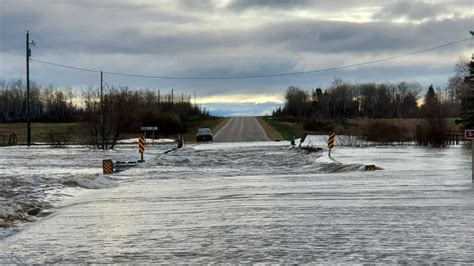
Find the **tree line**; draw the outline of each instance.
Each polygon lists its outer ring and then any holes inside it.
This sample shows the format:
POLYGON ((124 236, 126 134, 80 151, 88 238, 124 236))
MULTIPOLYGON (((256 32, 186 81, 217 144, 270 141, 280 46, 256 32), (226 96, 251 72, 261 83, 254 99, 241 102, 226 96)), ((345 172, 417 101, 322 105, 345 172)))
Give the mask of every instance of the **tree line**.
MULTIPOLYGON (((287 89, 285 95, 285 104, 274 111, 273 116, 279 118, 309 118, 332 119, 341 119, 362 117, 375 118, 416 118, 422 116, 421 101, 420 95, 423 90, 422 86, 418 83, 401 82, 397 84, 387 83, 380 84, 372 83, 352 84, 344 82, 340 79, 336 79, 328 88, 324 89, 318 88, 308 91, 292 86, 287 89)), ((460 105, 458 101, 451 101, 446 98, 442 90, 438 88, 437 98, 443 106, 443 110, 447 116, 459 116, 460 105)), ((435 90, 431 85, 431 90, 435 90)))
MULTIPOLYGON (((422 106, 424 101, 422 93, 424 89, 418 82, 383 83, 379 84, 373 83, 352 84, 336 78, 333 83, 326 89, 317 88, 309 90, 305 90, 292 86, 286 90, 284 106, 274 110, 273 116, 279 118, 322 118, 333 119, 362 117, 375 118, 417 118, 423 116, 422 106)), ((472 89, 472 83, 467 80, 471 73, 474 63, 469 61, 465 58, 460 58, 455 65, 455 75, 449 78, 446 88, 431 88, 435 94, 443 112, 446 117, 458 117, 461 113, 462 106, 468 104, 467 96, 472 89)))
MULTIPOLYGON (((288 121, 297 120, 302 121, 304 130, 330 130, 334 126, 330 121, 339 120, 344 121, 349 118, 422 118, 423 122, 417 127, 417 140, 421 145, 444 146, 445 133, 449 130, 446 118, 456 118, 456 123, 460 124, 465 128, 474 128, 474 61, 470 61, 461 58, 455 65, 455 75, 449 78, 446 88, 434 88, 431 84, 423 96, 424 88, 417 82, 384 83, 380 84, 372 83, 353 84, 337 79, 326 89, 317 88, 310 90, 305 90, 292 86, 287 89, 285 95, 285 105, 273 111, 273 118, 288 121)), ((379 121, 373 121, 365 135, 368 139, 377 141, 382 137, 392 134, 393 138, 387 141, 400 140, 406 140, 405 130, 387 122, 379 121)))
POLYGON ((109 87, 106 91, 101 100, 99 89, 91 89, 84 93, 82 98, 84 102, 83 113, 81 120, 84 124, 85 136, 87 136, 86 143, 99 149, 106 149, 113 148, 117 142, 125 133, 135 131, 141 126, 157 126, 162 134, 186 133, 187 129, 186 126, 187 122, 199 120, 210 116, 209 112, 205 109, 201 109, 191 103, 191 96, 182 94, 178 96, 174 95, 173 91, 167 94, 161 94, 159 90, 155 92, 147 90, 131 90, 127 87, 109 87))
MULTIPOLYGON (((103 149, 113 148, 118 140, 127 133, 135 132, 142 126, 159 126, 160 134, 169 135, 177 133, 185 133, 187 122, 199 120, 211 116, 206 109, 202 109, 191 103, 191 96, 183 94, 177 95, 172 90, 167 93, 163 93, 159 90, 132 89, 124 86, 106 86, 101 97, 100 88, 89 88, 79 93, 70 88, 44 87, 32 82, 30 86, 30 116, 32 122, 80 122, 84 142, 96 148, 103 149)), ((18 81, 0 81, 0 122, 23 122, 27 120, 26 107, 26 85, 20 80, 18 81)))
MULTIPOLYGON (((44 87, 38 85, 33 82, 30 85, 30 110, 31 120, 37 122, 62 122, 77 121, 81 112, 81 108, 76 105, 73 101, 75 96, 71 88, 60 89, 52 86, 44 87)), ((26 85, 20 80, 7 81, 0 80, 0 122, 21 122, 26 121, 26 101, 26 85)))

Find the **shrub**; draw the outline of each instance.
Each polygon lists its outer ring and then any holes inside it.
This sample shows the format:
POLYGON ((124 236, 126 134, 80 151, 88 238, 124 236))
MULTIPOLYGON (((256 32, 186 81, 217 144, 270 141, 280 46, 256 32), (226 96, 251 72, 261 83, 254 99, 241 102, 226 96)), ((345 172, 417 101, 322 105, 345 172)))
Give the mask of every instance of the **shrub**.
POLYGON ((182 121, 178 115, 174 113, 160 113, 146 112, 141 115, 140 119, 141 125, 148 126, 158 126, 160 134, 164 134, 167 135, 177 133, 185 133, 185 129, 184 125, 182 121))
POLYGON ((333 125, 330 122, 321 120, 313 119, 312 120, 308 120, 303 122, 303 128, 305 131, 309 131, 326 132, 330 131, 333 129, 333 125))
POLYGON ((406 129, 402 126, 392 123, 381 121, 371 121, 363 132, 366 140, 371 141, 383 143, 392 142, 400 142, 409 141, 411 136, 406 129))

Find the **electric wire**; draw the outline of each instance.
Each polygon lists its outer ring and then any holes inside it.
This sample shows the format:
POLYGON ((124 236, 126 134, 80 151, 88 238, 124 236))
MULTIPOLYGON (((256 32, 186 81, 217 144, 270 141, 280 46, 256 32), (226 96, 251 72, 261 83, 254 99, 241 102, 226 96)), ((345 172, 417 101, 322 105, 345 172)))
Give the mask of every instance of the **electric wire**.
POLYGON ((359 63, 319 69, 304 71, 268 74, 252 75, 234 76, 212 77, 202 77, 180 76, 159 76, 138 74, 103 71, 95 69, 86 68, 61 64, 37 59, 30 58, 31 61, 54 66, 88 72, 102 73, 112 75, 138 78, 161 79, 184 80, 220 80, 243 79, 247 79, 266 78, 286 76, 310 74, 356 67, 379 63, 381 62, 393 60, 409 56, 428 52, 434 50, 446 47, 471 40, 473 37, 451 42, 428 48, 407 53, 373 60, 359 63))

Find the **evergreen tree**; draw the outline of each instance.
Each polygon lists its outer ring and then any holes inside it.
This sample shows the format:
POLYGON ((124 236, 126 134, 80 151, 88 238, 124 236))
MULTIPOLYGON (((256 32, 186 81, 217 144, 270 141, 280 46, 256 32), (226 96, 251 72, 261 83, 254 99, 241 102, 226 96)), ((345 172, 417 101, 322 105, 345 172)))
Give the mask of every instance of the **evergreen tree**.
POLYGON ((429 89, 425 96, 424 100, 423 111, 423 116, 425 119, 424 135, 428 144, 429 143, 435 147, 440 147, 444 145, 444 133, 447 129, 446 118, 444 113, 440 102, 437 95, 434 90, 433 85, 430 85, 429 89))
POLYGON ((460 121, 466 129, 474 129, 474 61, 471 61, 468 65, 469 67, 470 75, 465 78, 465 82, 467 85, 465 89, 461 94, 461 113, 460 115, 461 119, 460 121))

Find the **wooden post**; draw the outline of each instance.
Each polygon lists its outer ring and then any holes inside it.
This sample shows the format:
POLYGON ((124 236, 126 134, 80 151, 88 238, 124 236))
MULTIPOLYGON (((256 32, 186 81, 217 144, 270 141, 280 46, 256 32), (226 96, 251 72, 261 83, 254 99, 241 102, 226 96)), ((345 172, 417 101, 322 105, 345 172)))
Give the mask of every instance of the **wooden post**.
POLYGON ((474 186, 474 129, 468 129, 464 131, 464 138, 465 140, 469 140, 471 141, 472 157, 471 156, 472 164, 472 170, 471 168, 472 174, 472 182, 474 186))
POLYGON ((153 127, 152 134, 152 145, 154 146, 155 132, 153 127))
POLYGON ((418 146, 421 146, 421 127, 420 125, 416 125, 416 141, 418 146))

